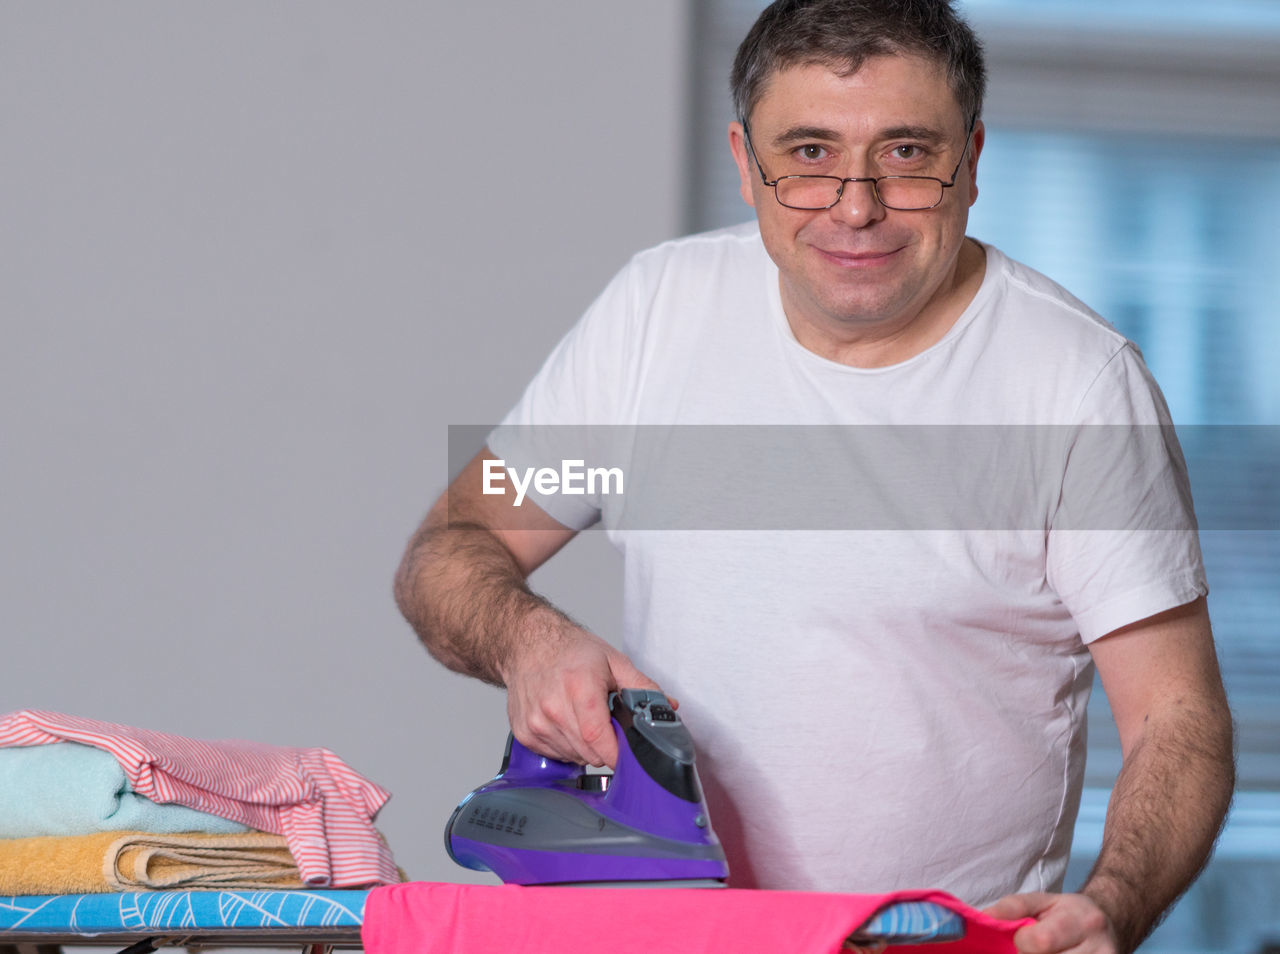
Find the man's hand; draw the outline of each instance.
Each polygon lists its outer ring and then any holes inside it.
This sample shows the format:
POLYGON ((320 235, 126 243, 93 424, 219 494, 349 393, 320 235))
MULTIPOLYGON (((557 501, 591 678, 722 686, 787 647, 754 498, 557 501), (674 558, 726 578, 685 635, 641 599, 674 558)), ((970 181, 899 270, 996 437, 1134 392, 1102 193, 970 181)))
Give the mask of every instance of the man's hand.
POLYGON ((1017 920, 1028 917, 1036 918, 1035 923, 1023 926, 1012 938, 1020 954, 1057 954, 1070 951, 1074 954, 1119 954, 1120 950, 1110 919, 1094 900, 1083 894, 1028 893, 1006 896, 987 908, 984 913, 1003 920, 1017 920))
POLYGON ((617 759, 617 743, 610 718, 607 700, 609 691, 624 688, 660 689, 655 683, 636 669, 627 657, 606 642, 550 609, 536 620, 536 632, 529 635, 502 665, 502 680, 507 688, 508 714, 513 734, 524 746, 540 754, 567 761, 615 767, 617 759))

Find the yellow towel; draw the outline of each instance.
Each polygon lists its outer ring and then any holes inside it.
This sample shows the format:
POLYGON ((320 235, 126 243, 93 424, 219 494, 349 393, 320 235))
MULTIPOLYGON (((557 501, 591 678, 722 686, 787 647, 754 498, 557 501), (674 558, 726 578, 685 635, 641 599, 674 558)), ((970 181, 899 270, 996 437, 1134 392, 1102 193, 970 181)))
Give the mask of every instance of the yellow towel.
POLYGON ((198 834, 160 835, 141 832, 109 832, 86 835, 11 839, 0 839, 0 895, 91 893, 153 889, 206 889, 241 890, 302 888, 296 866, 281 836, 256 832, 228 835, 198 834))
POLYGON ((304 887, 295 862, 282 836, 257 832, 228 835, 190 834, 179 835, 131 834, 117 839, 107 850, 103 863, 103 873, 111 891, 126 891, 144 889, 218 889, 222 890, 297 889, 304 887))
POLYGON ((0 895, 96 893, 110 891, 103 874, 103 860, 109 845, 121 837, 119 831, 76 836, 55 836, 9 839, 0 839, 0 895))

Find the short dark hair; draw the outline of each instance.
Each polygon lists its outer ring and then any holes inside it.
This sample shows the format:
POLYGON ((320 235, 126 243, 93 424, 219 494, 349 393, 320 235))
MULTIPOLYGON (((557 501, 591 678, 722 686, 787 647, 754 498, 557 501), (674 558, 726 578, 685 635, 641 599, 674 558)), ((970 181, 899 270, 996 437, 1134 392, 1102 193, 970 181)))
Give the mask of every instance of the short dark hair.
POLYGON ((733 104, 739 118, 745 121, 763 94, 764 86, 774 73, 786 67, 814 64, 826 65, 845 75, 856 72, 867 58, 880 55, 919 54, 943 65, 966 122, 981 114, 986 84, 986 71, 981 44, 967 22, 953 8, 950 0, 777 0, 763 11, 738 49, 731 74, 733 104))

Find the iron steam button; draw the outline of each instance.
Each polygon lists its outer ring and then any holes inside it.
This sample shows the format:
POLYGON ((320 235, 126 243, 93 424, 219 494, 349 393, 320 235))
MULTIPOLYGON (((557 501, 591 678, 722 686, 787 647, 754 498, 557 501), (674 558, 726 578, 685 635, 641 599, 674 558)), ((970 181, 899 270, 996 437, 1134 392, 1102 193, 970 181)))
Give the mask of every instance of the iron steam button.
POLYGON ((650 705, 649 711, 651 720, 655 722, 668 722, 670 723, 678 721, 675 713, 670 707, 659 704, 650 705))

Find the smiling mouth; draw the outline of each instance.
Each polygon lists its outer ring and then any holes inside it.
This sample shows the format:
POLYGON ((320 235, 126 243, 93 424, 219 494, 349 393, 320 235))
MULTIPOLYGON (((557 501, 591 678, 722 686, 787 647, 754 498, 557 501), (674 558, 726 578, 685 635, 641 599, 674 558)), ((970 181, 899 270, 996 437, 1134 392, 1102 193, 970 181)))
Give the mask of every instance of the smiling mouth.
POLYGON ((872 251, 852 251, 832 250, 814 247, 816 251, 827 260, 843 267, 855 268, 862 267, 872 267, 885 264, 892 260, 902 248, 872 251))

